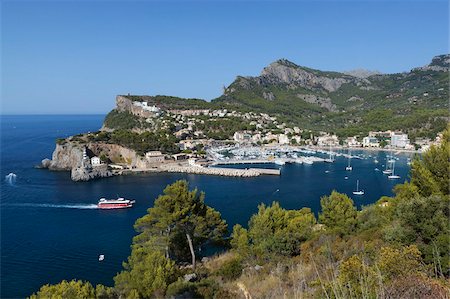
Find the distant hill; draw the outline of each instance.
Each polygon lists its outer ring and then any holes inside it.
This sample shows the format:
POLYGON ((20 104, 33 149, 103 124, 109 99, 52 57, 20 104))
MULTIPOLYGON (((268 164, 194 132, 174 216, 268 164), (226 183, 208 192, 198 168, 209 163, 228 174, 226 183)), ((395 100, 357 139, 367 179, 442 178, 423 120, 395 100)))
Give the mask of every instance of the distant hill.
POLYGON ((238 76, 225 90, 223 95, 211 102, 217 105, 259 111, 277 115, 285 120, 313 130, 335 131, 342 135, 350 135, 377 129, 402 129, 416 135, 428 135, 432 131, 443 130, 448 120, 449 76, 450 54, 435 56, 429 65, 416 68, 408 72, 393 74, 379 74, 360 70, 344 73, 318 70, 300 66, 285 59, 277 60, 263 69, 260 76, 252 77, 238 76))

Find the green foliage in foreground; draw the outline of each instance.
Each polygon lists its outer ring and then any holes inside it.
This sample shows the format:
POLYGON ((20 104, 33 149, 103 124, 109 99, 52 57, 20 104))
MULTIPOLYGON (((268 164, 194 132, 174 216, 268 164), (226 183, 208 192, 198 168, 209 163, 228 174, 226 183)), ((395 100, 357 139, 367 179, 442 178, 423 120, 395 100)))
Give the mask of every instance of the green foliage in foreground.
POLYGON ((116 276, 114 289, 99 285, 95 288, 88 282, 74 281, 44 286, 30 298, 169 298, 176 296, 183 298, 237 298, 247 291, 255 298, 276 298, 284 296, 292 298, 448 298, 449 291, 450 263, 448 248, 450 241, 450 196, 444 184, 447 175, 443 171, 450 168, 449 133, 447 129, 442 145, 433 148, 420 159, 416 158, 412 167, 411 182, 395 186, 395 197, 383 197, 376 203, 357 211, 351 199, 345 195, 335 192, 321 199, 322 211, 319 216, 319 225, 309 209, 287 210, 274 203, 270 206, 260 205, 257 213, 250 218, 248 229, 236 224, 230 242, 233 249, 227 253, 232 257, 220 263, 220 258, 212 261, 219 264, 215 269, 202 264, 196 268, 181 267, 179 263, 183 261, 190 252, 194 258, 196 250, 189 250, 189 235, 194 249, 211 240, 223 238, 227 226, 218 213, 204 204, 204 194, 189 190, 188 182, 180 181, 168 186, 145 216, 136 222, 136 228, 140 233, 134 240, 131 256, 124 265, 124 270, 116 276), (182 275, 193 271, 199 276, 198 281, 188 282, 183 280, 182 275), (264 265, 256 270, 257 263, 264 265))
POLYGON ((220 213, 205 204, 204 201, 205 196, 203 192, 199 192, 197 189, 190 191, 187 181, 178 181, 173 184, 166 187, 161 195, 156 199, 153 207, 149 209, 147 214, 136 221, 135 228, 140 233, 134 240, 135 248, 143 246, 147 243, 156 241, 165 252, 166 256, 178 261, 185 261, 190 255, 194 269, 196 260, 196 252, 205 242, 218 240, 222 239, 227 230, 227 224, 221 217, 220 213))
POLYGON ((115 289, 118 295, 128 298, 142 298, 163 297, 166 289, 169 284, 177 280, 177 269, 175 266, 175 262, 165 257, 161 252, 153 250, 151 247, 134 247, 128 261, 124 266, 125 270, 121 272, 114 278, 115 284, 115 289))
POLYGON ((95 298, 95 290, 92 285, 88 282, 80 281, 73 280, 69 282, 64 279, 62 282, 56 285, 46 285, 42 286, 38 293, 30 297, 31 299, 46 298, 95 298))
POLYGON ((348 234, 354 231, 356 227, 357 210, 352 200, 347 195, 343 194, 333 191, 330 196, 325 196, 321 198, 321 203, 322 211, 319 216, 320 222, 337 233, 343 235, 348 234))
POLYGON ((249 228, 248 232, 239 225, 235 225, 233 231, 231 244, 236 248, 244 255, 248 257, 252 256, 258 259, 267 259, 274 255, 291 256, 297 255, 300 249, 299 245, 311 236, 313 227, 317 223, 314 215, 309 208, 304 208, 300 210, 286 210, 280 207, 279 203, 275 202, 272 205, 267 207, 262 203, 258 208, 258 213, 252 216, 249 223, 249 228))

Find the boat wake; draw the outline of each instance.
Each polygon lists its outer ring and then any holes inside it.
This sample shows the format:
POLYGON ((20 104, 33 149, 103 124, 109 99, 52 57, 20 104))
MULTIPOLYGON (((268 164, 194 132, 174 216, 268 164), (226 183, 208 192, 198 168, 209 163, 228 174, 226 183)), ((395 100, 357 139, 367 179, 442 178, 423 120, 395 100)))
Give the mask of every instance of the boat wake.
POLYGON ((13 173, 9 173, 9 174, 5 176, 5 182, 12 186, 14 186, 16 181, 17 175, 13 173))
POLYGON ((6 206, 24 207, 45 208, 57 208, 76 209, 96 209, 98 208, 96 204, 48 204, 28 203, 25 203, 21 204, 11 204, 6 206))

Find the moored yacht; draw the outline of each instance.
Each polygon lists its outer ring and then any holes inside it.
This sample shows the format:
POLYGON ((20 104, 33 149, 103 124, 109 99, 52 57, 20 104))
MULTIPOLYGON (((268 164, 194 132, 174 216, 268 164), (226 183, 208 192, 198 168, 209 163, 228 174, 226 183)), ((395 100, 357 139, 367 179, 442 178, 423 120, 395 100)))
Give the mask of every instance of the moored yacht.
POLYGON ((388 179, 400 179, 400 176, 397 175, 396 176, 394 172, 395 168, 395 163, 396 162, 392 163, 392 171, 390 175, 389 174, 388 179))
POLYGON ((357 180, 357 186, 356 191, 353 191, 353 194, 356 195, 364 195, 364 190, 359 190, 359 180, 357 180))

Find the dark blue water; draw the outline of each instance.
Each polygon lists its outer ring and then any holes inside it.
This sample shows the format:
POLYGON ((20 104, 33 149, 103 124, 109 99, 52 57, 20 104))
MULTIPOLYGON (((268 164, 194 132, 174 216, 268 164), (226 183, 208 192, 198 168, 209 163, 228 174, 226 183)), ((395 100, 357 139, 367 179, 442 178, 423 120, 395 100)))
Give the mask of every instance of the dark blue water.
POLYGON ((206 202, 221 212, 231 227, 238 222, 245 225, 260 203, 270 203, 277 199, 283 207, 291 209, 308 206, 317 212, 320 206, 320 197, 329 194, 333 189, 346 193, 353 198, 358 206, 370 204, 383 195, 391 195, 395 183, 404 181, 408 176, 407 155, 399 155, 400 160, 396 164, 396 172, 403 178, 399 181, 390 181, 380 173, 373 170, 377 167, 382 169, 385 152, 365 153, 377 156, 380 164, 374 164, 373 159, 353 160, 352 165, 354 169, 351 173, 344 170, 348 160, 340 156, 334 164, 317 163, 310 165, 286 165, 282 167, 281 176, 264 176, 253 178, 231 178, 210 176, 167 174, 137 175, 118 177, 84 183, 73 183, 68 172, 53 172, 32 168, 43 158, 51 156, 56 138, 96 130, 101 126, 103 115, 90 116, 1 116, 1 297, 24 297, 38 290, 42 284, 74 279, 88 280, 95 284, 113 285, 113 275, 121 270, 121 265, 130 253, 130 245, 134 234, 133 225, 136 219, 143 216, 166 185, 180 179, 187 179, 191 185, 206 192, 206 202), (127 210, 103 211, 90 208, 102 197, 114 197, 118 195, 136 199, 135 207, 127 210), (365 196, 355 197, 351 192, 355 189, 356 179, 360 179, 360 187, 366 191, 365 196), (11 184, 3 179, 11 172, 17 175, 16 180, 11 184), (105 261, 98 262, 98 254, 105 254, 105 261))

